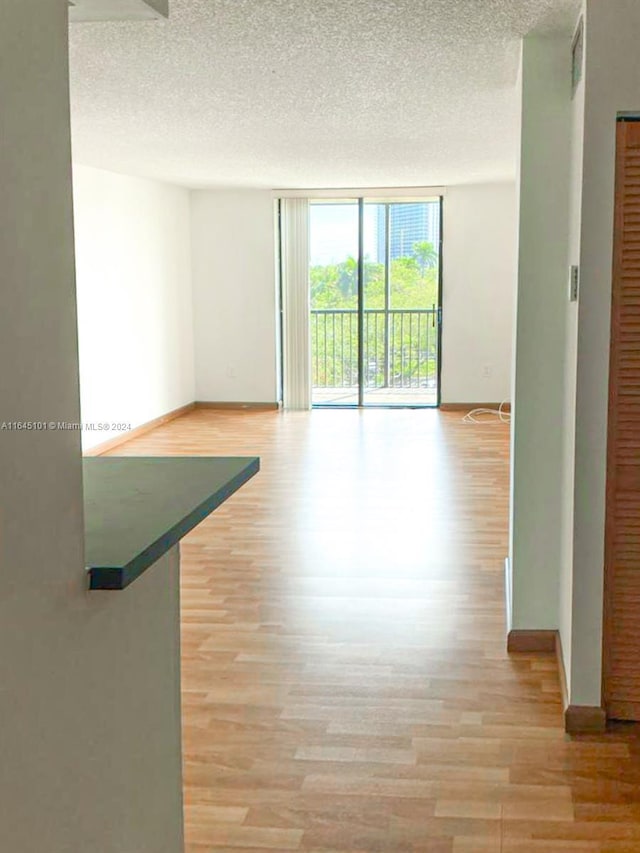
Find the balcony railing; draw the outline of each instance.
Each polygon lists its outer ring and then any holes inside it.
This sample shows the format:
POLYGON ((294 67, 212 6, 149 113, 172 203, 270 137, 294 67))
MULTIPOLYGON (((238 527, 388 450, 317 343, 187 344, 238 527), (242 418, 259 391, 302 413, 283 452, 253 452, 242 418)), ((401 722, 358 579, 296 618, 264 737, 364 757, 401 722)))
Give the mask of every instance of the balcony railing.
MULTIPOLYGON (((438 309, 422 310, 365 310, 363 338, 364 354, 364 387, 369 388, 436 388, 438 329, 438 309)), ((311 310, 312 379, 314 388, 353 388, 358 386, 358 310, 311 310)))

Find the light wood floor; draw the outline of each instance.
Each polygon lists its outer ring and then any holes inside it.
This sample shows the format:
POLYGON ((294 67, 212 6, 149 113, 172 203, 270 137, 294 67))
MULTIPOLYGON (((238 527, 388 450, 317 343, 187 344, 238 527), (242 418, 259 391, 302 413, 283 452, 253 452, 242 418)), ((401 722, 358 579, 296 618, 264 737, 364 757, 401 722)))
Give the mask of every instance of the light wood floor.
POLYGON ((183 542, 183 698, 187 853, 290 851, 325 853, 596 853, 640 852, 640 748, 631 730, 622 729, 603 736, 570 740, 564 735, 555 660, 544 656, 506 656, 502 567, 507 549, 508 428, 500 424, 466 425, 455 412, 366 410, 280 414, 196 411, 116 450, 118 454, 261 455, 262 472, 183 542))

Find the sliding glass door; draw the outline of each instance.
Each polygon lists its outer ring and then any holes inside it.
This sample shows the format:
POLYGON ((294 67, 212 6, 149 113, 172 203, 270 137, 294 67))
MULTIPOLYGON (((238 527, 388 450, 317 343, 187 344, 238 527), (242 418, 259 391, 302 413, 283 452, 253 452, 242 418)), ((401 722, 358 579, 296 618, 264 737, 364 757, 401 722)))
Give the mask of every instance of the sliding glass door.
POLYGON ((439 401, 440 312, 441 200, 397 201, 359 199, 310 202, 310 248, 312 403, 316 406, 437 406, 439 401))

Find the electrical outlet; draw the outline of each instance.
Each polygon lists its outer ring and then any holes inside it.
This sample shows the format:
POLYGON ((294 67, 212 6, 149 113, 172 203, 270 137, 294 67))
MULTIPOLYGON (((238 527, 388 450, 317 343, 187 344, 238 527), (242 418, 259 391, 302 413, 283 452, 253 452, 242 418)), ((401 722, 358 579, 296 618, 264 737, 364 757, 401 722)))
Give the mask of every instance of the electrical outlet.
POLYGON ((578 298, 579 284, 579 267, 576 265, 572 265, 570 269, 569 298, 569 302, 577 302, 578 298))
POLYGON ((491 378, 493 373, 493 366, 489 364, 485 364, 482 368, 482 377, 486 379, 491 378))
POLYGON ((227 378, 234 379, 236 378, 236 369, 234 365, 228 364, 226 372, 227 378))

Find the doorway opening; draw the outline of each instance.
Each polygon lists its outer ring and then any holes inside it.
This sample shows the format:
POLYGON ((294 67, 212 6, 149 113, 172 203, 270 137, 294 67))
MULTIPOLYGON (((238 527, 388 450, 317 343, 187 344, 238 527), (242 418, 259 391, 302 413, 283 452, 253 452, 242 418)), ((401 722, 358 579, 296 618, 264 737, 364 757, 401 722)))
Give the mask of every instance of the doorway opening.
POLYGON ((440 400, 442 268, 442 198, 404 201, 359 198, 309 201, 309 231, 310 333, 312 390, 311 399, 313 407, 438 407, 440 400))

